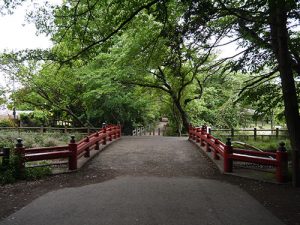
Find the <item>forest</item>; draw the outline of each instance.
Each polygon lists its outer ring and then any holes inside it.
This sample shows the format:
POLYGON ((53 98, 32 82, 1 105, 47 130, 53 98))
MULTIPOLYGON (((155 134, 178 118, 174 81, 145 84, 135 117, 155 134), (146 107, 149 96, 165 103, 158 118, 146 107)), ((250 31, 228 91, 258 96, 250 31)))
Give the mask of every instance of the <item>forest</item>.
MULTIPOLYGON (((205 124, 217 128, 253 127, 259 121, 288 128, 290 141, 293 151, 293 185, 300 185, 300 151, 299 83, 300 61, 299 34, 300 6, 298 2, 291 0, 162 0, 100 0, 66 0, 58 5, 45 4, 28 12, 27 20, 35 24, 39 33, 48 35, 53 43, 53 47, 46 49, 30 49, 19 51, 5 51, 0 53, 0 69, 8 74, 21 85, 10 97, 9 107, 21 110, 34 110, 35 114, 42 116, 44 125, 53 125, 52 121, 71 121, 73 126, 100 126, 103 122, 115 124, 119 122, 128 134, 136 126, 153 124, 163 117, 168 117, 173 136, 187 131, 189 124, 198 125, 205 124), (227 45, 236 50, 234 54, 228 55, 222 53, 227 45)), ((14 13, 15 8, 24 3, 24 0, 4 0, 0 8, 2 15, 14 13)), ((0 92, 1 102, 5 102, 5 91, 0 92)))

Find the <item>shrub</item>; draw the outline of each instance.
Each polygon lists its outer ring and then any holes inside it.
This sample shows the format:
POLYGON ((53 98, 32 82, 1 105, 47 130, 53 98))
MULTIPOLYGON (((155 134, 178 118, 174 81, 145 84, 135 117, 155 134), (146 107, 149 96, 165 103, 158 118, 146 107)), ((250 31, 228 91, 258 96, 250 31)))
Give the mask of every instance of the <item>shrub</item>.
POLYGON ((13 121, 15 120, 9 119, 4 119, 0 120, 0 127, 15 127, 18 125, 13 121))
POLYGON ((51 168, 49 167, 37 167, 35 168, 26 168, 25 173, 25 179, 28 180, 35 180, 40 179, 46 176, 51 174, 51 168))

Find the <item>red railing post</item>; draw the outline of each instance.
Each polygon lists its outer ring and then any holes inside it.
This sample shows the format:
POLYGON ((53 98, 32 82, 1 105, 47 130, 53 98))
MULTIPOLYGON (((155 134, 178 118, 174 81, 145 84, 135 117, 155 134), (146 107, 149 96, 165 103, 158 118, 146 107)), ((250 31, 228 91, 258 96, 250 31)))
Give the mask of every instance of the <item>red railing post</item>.
POLYGON ((201 133, 200 144, 203 148, 205 145, 204 141, 202 137, 203 136, 205 135, 205 131, 203 127, 205 126, 202 126, 201 129, 201 133))
POLYGON ((282 182, 287 182, 288 178, 288 155, 287 151, 285 147, 285 143, 283 142, 282 141, 279 145, 278 149, 276 152, 276 159, 277 163, 276 172, 276 178, 277 182, 284 183, 282 182))
MULTIPOLYGON (((85 157, 87 157, 85 158, 90 157, 90 149, 88 146, 85 150, 84 158, 85 157)), ((89 141, 89 137, 87 136, 84 141, 84 142, 88 143, 89 141)))
POLYGON ((117 138, 117 128, 118 127, 114 126, 112 128, 113 135, 112 133, 112 138, 115 139, 117 138))
MULTIPOLYGON (((218 154, 218 151, 214 148, 213 154, 213 158, 216 160, 219 160, 220 158, 218 154)), ((219 143, 220 143, 218 139, 215 139, 214 143, 215 145, 219 145, 219 143)))
POLYGON ((211 135, 207 133, 206 135, 207 135, 208 142, 207 140, 206 145, 206 152, 211 152, 209 141, 209 140, 211 137, 211 135))
POLYGON ((198 142, 200 142, 201 128, 197 128, 196 131, 196 142, 200 143, 198 142))
POLYGON ((233 151, 233 149, 231 145, 231 138, 227 138, 227 141, 225 146, 224 147, 224 172, 232 172, 233 166, 233 161, 231 157, 231 155, 233 151))
POLYGON ((104 135, 103 140, 102 144, 103 142, 103 145, 106 145, 106 139, 107 135, 106 131, 106 127, 103 127, 102 131, 104 135))
POLYGON ((107 131, 108 131, 109 141, 112 141, 112 132, 113 132, 111 127, 109 127, 107 131))
POLYGON ((17 139, 17 143, 15 147, 15 153, 17 157, 18 162, 17 162, 18 164, 16 170, 17 168, 17 178, 23 178, 25 175, 25 149, 23 145, 22 140, 23 139, 19 138, 17 139))
POLYGON ((193 128, 191 124, 189 124, 189 140, 193 139, 192 138, 192 130, 193 128))
MULTIPOLYGON (((99 150, 100 148, 99 144, 99 140, 97 140, 97 142, 95 144, 95 150, 99 150)), ((99 135, 99 132, 96 132, 94 136, 98 139, 99 135)))
POLYGON ((75 140, 75 136, 71 136, 71 138, 70 142, 68 146, 69 146, 69 150, 71 153, 70 157, 69 158, 69 170, 76 170, 77 168, 77 145, 75 140))
POLYGON ((208 126, 204 125, 203 124, 202 129, 206 135, 207 132, 207 127, 208 126))
POLYGON ((193 127, 193 140, 196 140, 196 136, 197 128, 195 127, 193 127))
POLYGON ((122 125, 118 124, 117 129, 117 138, 120 138, 121 136, 121 126, 122 125))

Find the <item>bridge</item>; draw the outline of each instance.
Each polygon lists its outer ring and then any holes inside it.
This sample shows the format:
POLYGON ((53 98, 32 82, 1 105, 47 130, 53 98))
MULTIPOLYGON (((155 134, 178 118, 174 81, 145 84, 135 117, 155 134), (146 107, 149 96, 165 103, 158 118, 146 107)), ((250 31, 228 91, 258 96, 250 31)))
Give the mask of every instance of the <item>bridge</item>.
MULTIPOLYGON (((108 137, 106 141, 112 143, 104 149, 81 169, 95 171, 93 176, 101 175, 101 171, 110 171, 114 174, 113 179, 79 187, 62 188, 41 196, 21 209, 0 222, 1 225, 13 224, 18 225, 78 224, 129 225, 153 225, 158 224, 173 225, 186 224, 190 225, 209 224, 246 224, 278 225, 283 223, 249 195, 238 187, 225 182, 217 167, 199 147, 189 141, 187 137, 168 137, 150 136, 124 137, 118 138, 117 134, 119 129, 113 129, 105 131, 105 135, 99 133, 82 142, 77 143, 80 149, 86 149, 79 154, 87 156, 89 141, 97 148, 98 137, 102 137, 102 145, 104 137, 108 137)), ((70 168, 75 169, 71 159, 70 168)))

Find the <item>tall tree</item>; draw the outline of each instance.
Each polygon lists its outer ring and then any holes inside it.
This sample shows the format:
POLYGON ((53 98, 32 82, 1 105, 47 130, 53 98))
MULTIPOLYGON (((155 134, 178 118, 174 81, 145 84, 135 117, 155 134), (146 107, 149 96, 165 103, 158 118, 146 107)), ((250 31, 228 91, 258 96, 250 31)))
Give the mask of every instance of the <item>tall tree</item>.
POLYGON ((230 37, 235 41, 243 48, 240 53, 241 57, 236 60, 231 64, 233 69, 258 73, 267 69, 269 73, 264 73, 248 83, 247 88, 249 88, 270 79, 279 74, 280 75, 284 106, 285 106, 285 116, 288 129, 293 150, 293 183, 296 187, 300 185, 300 165, 299 161, 300 141, 300 122, 298 101, 294 76, 299 76, 300 61, 298 44, 299 38, 297 27, 299 23, 299 13, 300 9, 299 4, 291 0, 253 0, 249 1, 237 0, 223 1, 225 0, 205 1, 188 1, 182 1, 189 5, 189 9, 186 13, 185 19, 190 23, 189 31, 197 37, 209 36, 213 32, 217 38, 230 37), (206 9, 203 12, 203 5, 207 5, 206 9))

